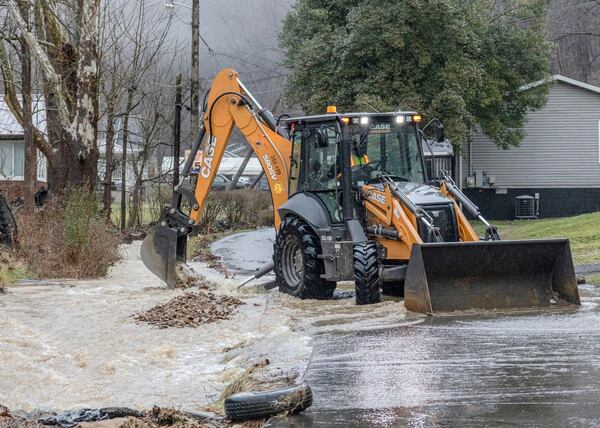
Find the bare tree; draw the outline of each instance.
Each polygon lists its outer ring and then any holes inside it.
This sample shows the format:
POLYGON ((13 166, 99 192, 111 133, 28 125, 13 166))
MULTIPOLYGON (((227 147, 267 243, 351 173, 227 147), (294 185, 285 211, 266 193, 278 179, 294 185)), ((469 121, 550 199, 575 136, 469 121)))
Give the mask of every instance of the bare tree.
POLYGON ((555 0, 550 2, 548 17, 548 37, 555 43, 555 47, 552 62, 552 72, 562 74, 580 80, 595 84, 600 83, 600 75, 598 71, 600 66, 600 2, 584 0, 555 0))
POLYGON ((132 7, 126 7, 118 13, 113 12, 110 22, 111 27, 106 36, 106 46, 110 47, 105 56, 105 72, 102 77, 103 99, 105 101, 106 149, 103 202, 105 215, 110 217, 112 198, 112 174, 117 165, 114 155, 115 135, 119 134, 122 157, 118 160, 121 173, 120 229, 127 227, 127 193, 130 188, 135 189, 136 184, 129 185, 127 180, 132 170, 139 142, 139 115, 137 111, 145 102, 148 93, 153 93, 152 82, 158 82, 156 67, 160 62, 168 46, 166 42, 171 22, 171 17, 164 18, 161 14, 153 14, 147 1, 141 0, 132 7), (122 125, 120 129, 114 129, 117 118, 122 125))
MULTIPOLYGON (((5 0, 7 12, 23 41, 22 48, 27 47, 41 72, 46 107, 47 135, 34 126, 32 130, 32 137, 38 149, 49 159, 49 185, 57 191, 72 185, 86 184, 92 190, 96 177, 98 153, 96 141, 98 114, 97 108, 98 68, 98 16, 100 0, 69 0, 60 4, 52 0, 31 2, 24 0, 5 0)), ((10 88, 5 95, 9 107, 20 124, 26 128, 27 113, 10 88)), ((6 88, 15 87, 16 81, 6 61, 0 61, 0 65, 6 88)))

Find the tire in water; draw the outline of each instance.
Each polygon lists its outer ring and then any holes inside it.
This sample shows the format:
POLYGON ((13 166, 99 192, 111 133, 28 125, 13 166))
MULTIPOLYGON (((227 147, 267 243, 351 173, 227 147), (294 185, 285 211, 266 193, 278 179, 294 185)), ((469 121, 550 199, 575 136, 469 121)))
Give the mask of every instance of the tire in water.
POLYGON ((382 283, 379 269, 380 265, 378 255, 377 246, 375 242, 370 241, 356 244, 353 251, 354 271, 356 302, 359 305, 372 304, 380 302, 380 290, 382 283))
POLYGON ((319 238, 305 222, 295 217, 287 217, 281 223, 274 246, 274 267, 277 285, 281 292, 303 299, 317 299, 322 300, 331 299, 336 286, 335 281, 328 281, 320 277, 325 271, 323 260, 317 257, 322 252, 319 238))
POLYGON ((281 413, 286 412, 293 414, 298 413, 306 409, 312 405, 313 398, 311 388, 306 384, 303 384, 279 390, 261 392, 254 392, 235 394, 225 399, 224 404, 225 415, 233 421, 240 421, 252 419, 261 419, 281 413))

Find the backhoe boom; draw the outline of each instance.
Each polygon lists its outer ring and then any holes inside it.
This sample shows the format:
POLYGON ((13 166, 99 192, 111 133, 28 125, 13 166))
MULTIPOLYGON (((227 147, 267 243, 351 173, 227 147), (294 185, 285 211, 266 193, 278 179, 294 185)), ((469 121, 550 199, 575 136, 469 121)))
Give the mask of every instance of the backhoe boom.
POLYGON ((160 224, 144 242, 142 246, 142 259, 148 268, 171 286, 176 286, 179 280, 177 265, 185 262, 186 256, 187 238, 193 227, 199 223, 204 207, 225 152, 234 126, 240 130, 257 157, 264 171, 270 187, 276 228, 278 228, 281 221, 277 209, 288 199, 288 184, 291 144, 283 131, 278 129, 276 121, 268 110, 262 107, 240 81, 236 72, 231 69, 224 69, 215 78, 207 98, 207 104, 199 139, 194 144, 185 165, 180 182, 175 188, 172 204, 164 208, 160 220, 160 224), (186 183, 197 160, 198 173, 195 188, 186 187, 186 183), (184 213, 184 200, 189 203, 190 211, 184 213))

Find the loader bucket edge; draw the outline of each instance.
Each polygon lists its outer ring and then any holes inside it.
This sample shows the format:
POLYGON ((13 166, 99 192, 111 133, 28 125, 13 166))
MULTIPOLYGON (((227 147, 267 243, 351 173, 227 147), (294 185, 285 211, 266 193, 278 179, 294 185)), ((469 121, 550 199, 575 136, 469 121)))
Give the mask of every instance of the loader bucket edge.
POLYGON ((570 247, 568 239, 461 242, 455 243, 430 243, 413 246, 405 280, 405 307, 414 312, 431 314, 461 311, 494 310, 510 310, 574 306, 580 306, 580 301, 570 247))

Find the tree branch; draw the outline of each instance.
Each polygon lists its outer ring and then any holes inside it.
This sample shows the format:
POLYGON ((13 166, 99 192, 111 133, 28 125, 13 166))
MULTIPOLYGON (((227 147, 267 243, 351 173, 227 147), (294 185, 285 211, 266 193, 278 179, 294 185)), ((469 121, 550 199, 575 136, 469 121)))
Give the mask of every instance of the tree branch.
POLYGON ((50 85, 56 98, 58 106, 58 113, 61 124, 65 129, 69 129, 71 124, 69 112, 65 99, 62 92, 61 78, 56 72, 49 59, 46 53, 36 38, 28 31, 28 27, 19 10, 15 0, 6 0, 6 4, 9 12, 13 17, 21 33, 36 59, 37 59, 46 79, 50 85))

